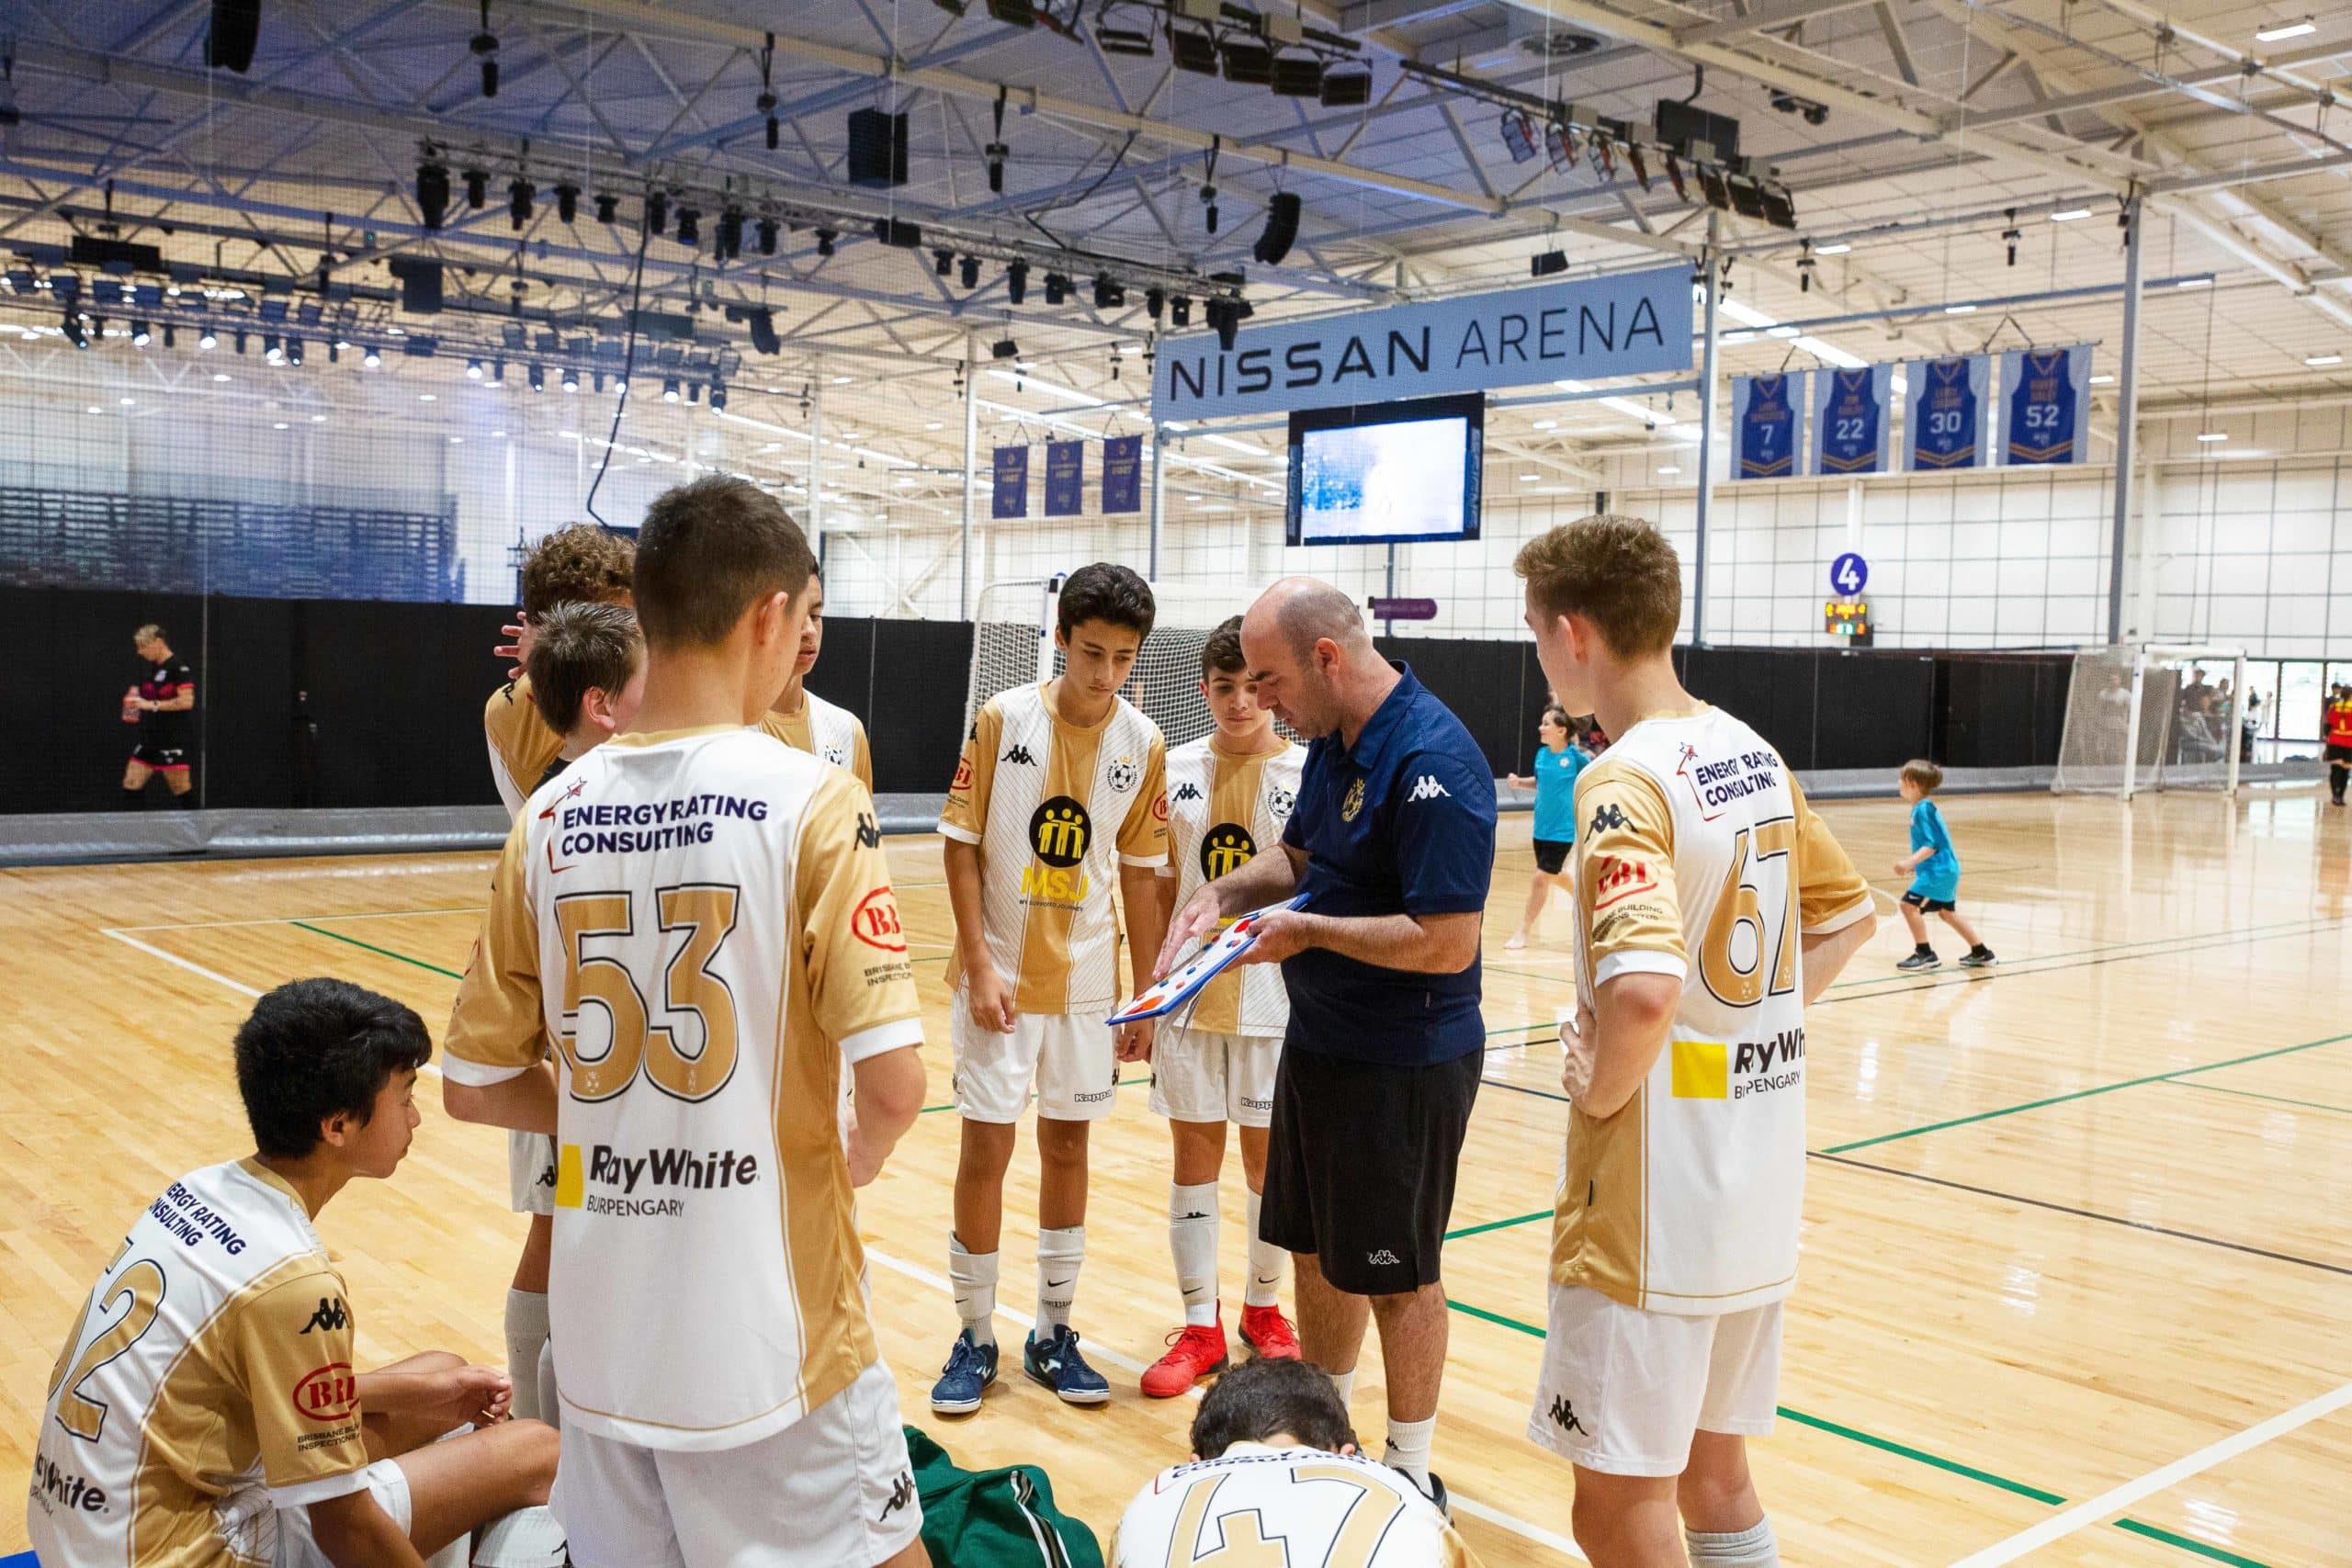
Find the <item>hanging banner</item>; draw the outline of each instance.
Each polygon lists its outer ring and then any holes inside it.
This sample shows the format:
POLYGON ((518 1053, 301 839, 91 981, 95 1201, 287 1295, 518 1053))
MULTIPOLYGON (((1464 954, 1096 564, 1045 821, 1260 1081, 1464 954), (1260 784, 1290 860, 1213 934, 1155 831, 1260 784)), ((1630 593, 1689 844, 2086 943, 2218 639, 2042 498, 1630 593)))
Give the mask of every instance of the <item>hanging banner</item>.
POLYGON ((1029 451, 1025 446, 994 448, 991 516, 995 519, 1024 518, 1027 513, 1029 451))
POLYGON ((1792 477, 1796 471, 1795 463, 1799 412, 1797 402, 1798 378, 1783 373, 1734 378, 1732 403, 1734 450, 1731 476, 1735 479, 1792 477))
POLYGON ((1887 470, 1890 432, 1892 366, 1883 364, 1849 369, 1826 367, 1813 372, 1813 472, 1823 477, 1839 477, 1883 472, 1887 470))
POLYGON ((1047 516, 1070 516, 1083 513, 1083 440, 1047 443, 1046 449, 1044 514, 1047 516))
POLYGON ((1152 416, 1156 423, 1367 404, 1574 378, 1592 380, 1690 368, 1692 290, 1687 265, 1652 271, 1534 286, 1273 324, 1238 332, 1227 352, 1213 331, 1160 340, 1155 360, 1152 416))
POLYGON ((1101 509, 1104 513, 1131 513, 1141 511, 1141 435, 1106 438, 1102 443, 1101 493, 1101 509))
POLYGON ((1914 361, 1905 366, 1908 468, 1917 473, 1990 467, 1984 438, 1992 362, 1982 355, 1914 361))
POLYGON ((2012 351, 2002 355, 2001 460, 2007 465, 2071 465, 2087 461, 2088 379, 2091 373, 2091 345, 2082 344, 2061 349, 2012 351))

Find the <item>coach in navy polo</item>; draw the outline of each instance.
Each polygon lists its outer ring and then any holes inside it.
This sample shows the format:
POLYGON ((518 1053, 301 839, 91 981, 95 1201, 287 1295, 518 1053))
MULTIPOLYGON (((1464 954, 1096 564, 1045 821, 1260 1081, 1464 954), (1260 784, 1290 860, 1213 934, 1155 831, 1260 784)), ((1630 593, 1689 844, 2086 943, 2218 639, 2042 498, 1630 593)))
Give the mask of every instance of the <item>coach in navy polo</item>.
POLYGON ((1305 908, 1264 917, 1246 962, 1281 961, 1292 1010, 1276 1088, 1260 1227, 1261 1237, 1295 1254, 1299 1337, 1305 1357, 1330 1372, 1347 1397, 1368 1315, 1378 1320, 1387 1382, 1387 1460, 1440 1501, 1444 1488, 1427 1470, 1448 1333, 1439 1255, 1452 1209, 1456 1166, 1484 1065, 1478 940, 1494 857, 1496 795, 1488 763, 1461 722, 1410 673, 1379 657, 1354 602, 1328 583, 1293 577, 1270 587, 1245 615, 1240 638, 1260 701, 1311 742, 1281 854, 1262 854, 1196 892, 1172 925, 1161 968, 1223 919, 1305 892, 1305 908))

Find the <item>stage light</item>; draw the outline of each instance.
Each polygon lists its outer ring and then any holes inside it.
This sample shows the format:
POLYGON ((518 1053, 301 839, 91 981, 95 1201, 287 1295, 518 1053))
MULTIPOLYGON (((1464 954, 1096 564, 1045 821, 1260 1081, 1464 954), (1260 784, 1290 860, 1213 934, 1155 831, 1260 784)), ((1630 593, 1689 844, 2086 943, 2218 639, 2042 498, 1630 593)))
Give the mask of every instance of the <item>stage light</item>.
POLYGON ((961 258, 959 279, 963 287, 968 290, 977 288, 980 280, 981 265, 980 257, 967 254, 961 258))
POLYGON ((713 383, 709 394, 709 405, 714 412, 723 410, 726 406, 728 394, 724 385, 713 383))
POLYGON ((730 207, 722 210, 717 227, 716 253, 719 259, 731 260, 741 256, 745 214, 739 209, 730 207))
POLYGON ((560 384, 563 391, 568 394, 576 394, 581 388, 577 369, 568 365, 562 368, 560 375, 560 384))
POLYGON ((482 96, 495 99, 499 89, 498 39, 488 30, 489 0, 481 0, 482 29, 469 39, 469 51, 480 60, 480 76, 482 96))
POLYGON ((198 345, 201 350, 209 350, 217 346, 217 333, 208 325, 201 331, 198 340, 198 345))
POLYGON ((685 387, 686 401, 690 406, 699 404, 701 400, 702 387, 700 382, 690 382, 685 387))
POLYGON ((1171 326, 1177 328, 1188 327, 1191 322, 1193 302, 1190 297, 1180 294, 1173 297, 1170 302, 1170 321, 1171 326))
MULTIPOLYGON (((366 350, 363 355, 363 365, 369 369, 379 368, 381 362, 380 351, 371 344, 366 350)), ((242 334, 240 334, 239 353, 243 353, 242 334)))
POLYGON ((659 235, 665 233, 669 209, 669 198, 665 192, 655 190, 648 193, 644 205, 644 226, 650 234, 659 235))
POLYGON ((559 184, 555 188, 557 199, 557 208, 560 220, 569 226, 576 221, 580 187, 575 184, 567 181, 559 184))
POLYGON ((527 383, 532 392, 544 392, 545 384, 543 366, 534 363, 527 367, 527 383))
POLYGON ((696 209, 682 206, 678 210, 675 235, 676 243, 688 247, 698 245, 700 212, 696 209))
POLYGON ((757 221, 756 230, 757 242, 760 254, 765 256, 772 256, 776 254, 779 232, 779 225, 777 220, 771 216, 763 216, 757 221))
POLYGON ((1373 78, 1370 67, 1347 64, 1326 69, 1319 92, 1322 107, 1337 108, 1365 106, 1370 102, 1373 78))
POLYGON ((1019 352, 1016 342, 1009 337, 992 344, 990 351, 993 358, 999 360, 1014 359, 1018 357, 1019 352))
POLYGON ((989 191, 995 194, 1002 194, 1004 187, 1004 172, 1010 150, 1008 145, 1000 141, 991 141, 984 150, 989 191))
POLYGON ((284 357, 284 349, 278 338, 274 334, 265 334, 263 341, 265 361, 272 365, 282 364, 284 357))
POLYGON ((446 216, 451 195, 448 172, 446 166, 435 162, 419 164, 416 175, 416 200, 425 227, 429 230, 440 230, 446 216))
POLYGON ((1106 274, 1099 274, 1092 282, 1092 302, 1098 310, 1114 309, 1125 305, 1125 286, 1106 274))
POLYGON ((760 307, 748 311, 747 318, 750 337, 755 350, 763 355, 779 355, 781 347, 780 339, 775 330, 773 310, 767 307, 760 307))
POLYGON ((674 404, 680 400, 680 381, 675 376, 664 378, 662 398, 665 402, 674 404))
POLYGON ((617 397, 626 397, 628 389, 628 383, 624 377, 616 375, 613 378, 613 392, 617 397))
POLYGON ((176 347, 176 333, 175 325, 167 323, 163 330, 164 333, 164 345, 167 350, 176 347))
POLYGON ((147 347, 152 340, 152 333, 147 323, 140 321, 134 321, 131 327, 130 339, 134 345, 141 348, 147 347))
POLYGON ((816 244, 820 258, 831 258, 835 254, 838 234, 831 229, 820 228, 816 232, 816 244))
POLYGON ((290 367, 299 367, 303 364, 304 355, 304 344, 299 337, 290 337, 287 340, 286 355, 287 362, 290 367))
POLYGON ((476 357, 468 360, 465 374, 469 379, 479 381, 483 378, 484 368, 481 361, 476 357))
POLYGON ((1157 323, 1163 316, 1166 301, 1165 291, 1157 285, 1147 288, 1145 299, 1148 316, 1157 323))
POLYGON ((1030 265, 1023 259, 1017 258, 1007 265, 1005 276, 1010 304, 1019 305, 1024 302, 1030 265))
POLYGON ((950 276, 955 264, 955 253, 949 249, 938 249, 933 252, 935 275, 942 277, 950 276))
POLYGON ((617 220, 617 198, 608 194, 598 194, 594 197, 596 221, 609 225, 617 220))
POLYGON ((1252 251, 1255 260, 1264 265, 1279 265, 1296 241, 1302 209, 1301 198, 1295 193, 1279 191, 1270 198, 1265 226, 1252 251))
POLYGON ((1320 96, 1324 73, 1324 63, 1321 58, 1310 53, 1283 53, 1275 55, 1272 63, 1271 85, 1274 95, 1305 98, 1320 96))
POLYGON ((1530 257, 1531 276, 1539 277, 1555 275, 1566 271, 1568 260, 1564 252, 1555 249, 1533 254, 1530 257))
POLYGON ((486 205, 488 175, 486 171, 477 168, 465 170, 463 176, 469 209, 480 210, 486 205))
POLYGON ((509 208, 513 229, 519 231, 528 222, 533 214, 536 187, 526 176, 519 175, 511 182, 509 189, 510 200, 509 208))
POLYGON ((89 345, 87 333, 77 311, 69 306, 63 313, 62 329, 65 336, 77 350, 86 350, 89 345))
POLYGON ((1049 271, 1045 277, 1045 301, 1049 307, 1064 303, 1071 286, 1071 280, 1065 275, 1049 271))
POLYGON ((1273 79, 1273 53, 1270 45, 1262 39, 1244 35, 1230 34, 1219 39, 1218 48, 1225 79, 1231 84, 1271 85, 1273 79))
POLYGON ((1172 63, 1180 70, 1205 75, 1216 75, 1218 68, 1218 55, 1214 35, 1204 28, 1193 26, 1179 27, 1172 18, 1167 25, 1166 35, 1170 45, 1172 63))
POLYGON ((490 365, 484 382, 485 386, 491 389, 503 389, 504 384, 505 364, 504 360, 492 360, 490 365))

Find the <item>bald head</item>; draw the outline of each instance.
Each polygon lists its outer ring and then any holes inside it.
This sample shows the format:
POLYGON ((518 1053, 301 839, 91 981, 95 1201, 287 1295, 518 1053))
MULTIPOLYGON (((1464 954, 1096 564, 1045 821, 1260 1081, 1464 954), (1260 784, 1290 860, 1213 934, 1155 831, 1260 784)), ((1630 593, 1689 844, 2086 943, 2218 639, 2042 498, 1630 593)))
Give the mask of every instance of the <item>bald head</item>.
POLYGON ((1355 601, 1330 584, 1308 577, 1288 577, 1269 587, 1244 615, 1240 635, 1245 659, 1260 688, 1261 704, 1272 708, 1296 732, 1309 738, 1344 729, 1352 734, 1395 682, 1395 673, 1378 653, 1355 601))

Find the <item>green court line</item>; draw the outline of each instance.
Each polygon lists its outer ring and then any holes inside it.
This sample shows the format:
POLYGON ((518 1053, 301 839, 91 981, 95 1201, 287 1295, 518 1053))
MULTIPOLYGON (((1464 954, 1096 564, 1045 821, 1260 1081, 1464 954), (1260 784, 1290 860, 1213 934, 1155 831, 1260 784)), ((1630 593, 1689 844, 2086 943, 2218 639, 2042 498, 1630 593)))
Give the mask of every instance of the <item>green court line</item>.
POLYGON ((2352 1032, 2261 1052, 2199 1066, 2136 1077, 1956 1118, 1832 1146, 1819 1152, 1829 1154, 1842 1154, 1879 1145, 2132 1088, 2208 1072, 2352 1040, 2352 1032))
MULTIPOLYGON (((2064 1495, 1917 1448, 1783 1405, 1776 1405, 1776 1414, 1791 1421, 2054 1507, 2069 1501, 2064 1495)), ((2273 1568, 2269 1565, 2131 1518, 2109 1520, 2115 1527, 2241 1568, 2273 1568)), ((1448 1300, 1452 1310, 1539 1338, 1544 1337, 1544 1329, 1465 1303, 1448 1300)))
POLYGON ((2129 1517, 2112 1520, 2116 1528, 2239 1568, 2270 1568, 2269 1564, 2242 1554, 2129 1517))
POLYGON ((2177 1087, 2223 1094, 2352 1116, 2352 1106, 2339 1106, 2211 1085, 2183 1083, 2177 1077, 2165 1079, 2177 1087))
POLYGON ((1495 1230, 1510 1227, 1554 1217, 1554 1210, 1546 1210, 1465 1227, 1445 1233, 1442 1239, 1450 1241, 1495 1230))
MULTIPOLYGON (((2212 932, 2188 932, 2176 936, 2036 954, 2018 963, 2036 963, 2188 942, 2225 941, 2307 926, 2315 931, 2346 923, 2343 919, 2317 920, 2308 919, 2212 932)), ((1834 990, 1883 983, 1900 976, 1874 976, 1834 983, 1826 989, 1834 990)), ((2011 973, 2033 973, 2037 971, 2010 968, 2011 973)))
POLYGON ((292 920, 288 922, 297 928, 454 979, 463 980, 462 974, 388 948, 382 947, 327 930, 303 920, 292 920))

